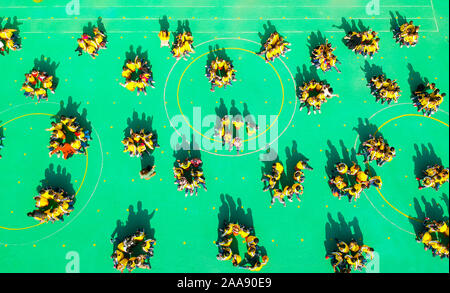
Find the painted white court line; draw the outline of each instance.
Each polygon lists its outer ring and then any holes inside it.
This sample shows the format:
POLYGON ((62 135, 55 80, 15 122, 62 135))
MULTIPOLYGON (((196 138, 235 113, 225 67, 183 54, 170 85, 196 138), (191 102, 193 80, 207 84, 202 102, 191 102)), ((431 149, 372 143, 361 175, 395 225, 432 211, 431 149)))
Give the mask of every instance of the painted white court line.
POLYGON ((430 0, 431 6, 433 13, 433 15, 436 27, 436 31, 439 32, 439 29, 436 17, 435 8, 434 10, 433 0, 430 0))

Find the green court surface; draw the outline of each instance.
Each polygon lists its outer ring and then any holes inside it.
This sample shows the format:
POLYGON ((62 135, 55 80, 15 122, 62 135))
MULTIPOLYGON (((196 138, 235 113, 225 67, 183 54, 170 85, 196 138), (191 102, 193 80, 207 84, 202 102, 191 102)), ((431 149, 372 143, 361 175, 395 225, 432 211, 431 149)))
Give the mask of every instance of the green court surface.
MULTIPOLYGON (((365 1, 306 0, 264 1, 232 1, 118 0, 80 1, 79 10, 65 5, 79 1, 41 0, 11 0, 0 3, 1 26, 19 28, 23 49, 0 57, 0 132, 5 136, 0 162, 0 272, 66 272, 75 254, 79 259, 79 271, 83 273, 113 272, 111 236, 125 237, 141 227, 157 240, 150 271, 137 269, 135 273, 246 272, 216 259, 218 228, 224 219, 252 225, 270 259, 261 273, 331 273, 333 268, 324 256, 335 248, 334 238, 349 240, 353 238, 376 249, 377 271, 384 273, 449 273, 449 261, 435 257, 414 240, 423 219, 449 220, 449 183, 438 191, 418 188, 416 178, 427 165, 437 163, 449 167, 449 105, 447 96, 438 112, 430 118, 418 114, 410 99, 411 93, 423 81, 435 82, 442 92, 449 93, 449 3, 443 0, 381 0, 379 13, 367 14, 365 1), (384 180, 382 189, 369 188, 356 203, 333 197, 327 182, 332 165, 341 160, 362 162, 362 157, 356 155, 361 142, 377 130, 398 151, 394 160, 381 167, 371 164, 371 169, 384 180), (46 130, 55 114, 76 115, 85 127, 93 131, 87 156, 77 155, 67 160, 48 155, 49 134, 46 130), (307 171, 301 202, 287 202, 287 208, 276 201, 272 207, 270 194, 263 191, 262 175, 276 159, 286 167, 281 181, 290 183, 295 163, 307 157, 314 171, 307 171), (25 215, 35 208, 33 198, 42 184, 59 186, 76 195, 75 211, 62 222, 41 224, 25 215), (242 153, 230 152, 212 139, 215 114, 252 114, 258 118, 259 130, 257 139, 246 137, 242 153), (172 172, 175 161, 186 153, 175 148, 189 144, 192 155, 202 159, 208 190, 191 197, 177 191, 172 172), (130 127, 134 129, 144 128, 156 132, 160 146, 147 160, 156 165, 156 176, 147 181, 140 179, 141 160, 124 154, 121 142, 130 127), (148 58, 156 83, 156 89, 147 88, 148 96, 138 95, 120 86, 122 66, 127 58, 136 54, 148 58), (300 111, 295 89, 302 81, 314 78, 328 81, 339 96, 329 100, 316 115, 300 111), (35 65, 54 73, 58 87, 48 101, 39 103, 24 96, 20 89, 25 76, 35 65), (167 47, 161 48, 158 33, 167 22, 172 33, 183 23, 193 32, 195 52, 187 61, 173 59, 167 47), (341 42, 347 30, 358 30, 368 26, 380 34, 380 50, 372 60, 357 56, 341 42), (230 58, 237 71, 234 86, 211 92, 204 67, 215 54, 230 58), (74 51, 84 28, 98 23, 100 16, 110 44, 95 60, 85 54, 80 57, 74 51), (366 86, 367 78, 382 72, 398 82, 403 92, 398 104, 384 105, 377 103, 366 86), (334 45, 342 73, 318 72, 310 66, 310 49, 326 38, 334 45), (269 65, 257 55, 265 38, 275 29, 290 42, 292 51, 269 65), (400 47, 393 39, 392 26, 403 17, 421 26, 419 44, 413 48, 400 47)), ((244 244, 238 244, 243 255, 244 244)))

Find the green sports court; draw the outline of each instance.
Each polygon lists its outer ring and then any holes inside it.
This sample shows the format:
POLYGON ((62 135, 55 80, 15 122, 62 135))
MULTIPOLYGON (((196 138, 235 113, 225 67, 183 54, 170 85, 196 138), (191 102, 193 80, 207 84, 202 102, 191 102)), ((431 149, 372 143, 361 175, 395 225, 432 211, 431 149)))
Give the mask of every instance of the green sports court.
MULTIPOLYGON (((253 227, 259 246, 270 259, 260 273, 333 273, 331 262, 324 257, 336 249, 336 238, 347 242, 352 239, 375 249, 375 258, 364 272, 399 273, 449 273, 449 260, 434 256, 415 240, 425 218, 449 221, 449 182, 437 190, 427 188, 419 190, 417 180, 428 165, 449 166, 449 105, 447 96, 436 113, 429 118, 417 112, 410 98, 418 85, 433 81, 443 93, 449 93, 449 2, 442 0, 340 0, 231 1, 121 0, 11 0, 0 3, 0 28, 14 28, 19 37, 22 49, 0 55, 0 134, 4 137, 0 151, 0 272, 7 273, 120 273, 113 267, 111 238, 125 238, 140 228, 156 242, 150 270, 136 269, 132 273, 242 273, 247 271, 233 266, 230 261, 217 261, 219 228, 226 221, 253 227), (363 156, 357 156, 361 143, 376 132, 396 148, 396 157, 381 167, 371 161, 369 170, 383 179, 383 187, 366 189, 356 202, 334 197, 328 184, 335 163, 356 161, 363 167, 363 156), (86 155, 75 155, 66 160, 48 154, 50 123, 62 115, 76 117, 82 127, 92 131, 86 155), (292 184, 295 163, 307 159, 313 170, 305 170, 304 193, 285 206, 276 201, 272 206, 270 193, 263 191, 262 175, 269 173, 273 162, 280 162, 285 167, 279 183, 292 184), (26 214, 35 209, 35 197, 42 186, 60 187, 76 197, 73 212, 62 221, 41 224, 26 214), (217 116, 238 114, 255 116, 259 127, 255 136, 243 135, 243 146, 239 152, 223 147, 219 138, 213 136, 217 116), (184 191, 177 191, 173 171, 177 159, 189 157, 201 158, 207 191, 200 189, 197 196, 185 196, 184 191), (125 81, 121 74, 125 61, 136 56, 149 60, 156 88, 147 88, 147 95, 132 93, 119 84, 125 81), (298 87, 311 79, 326 81, 338 96, 328 100, 316 115, 299 110, 298 87), (29 98, 20 91, 26 76, 33 68, 52 73, 56 93, 49 93, 47 102, 29 98), (124 153, 122 142, 131 129, 155 132, 160 146, 142 160, 124 153), (343 39, 348 31, 363 31, 369 28, 378 32, 380 49, 372 59, 357 55, 345 46, 343 39), (194 38, 195 53, 185 60, 175 60, 168 47, 160 47, 159 32, 164 29, 171 32, 170 43, 179 29, 190 29, 194 38), (236 79, 232 87, 211 89, 204 68, 216 56, 230 60, 236 70, 236 79), (380 74, 396 79, 402 91, 398 103, 388 105, 377 102, 366 85, 371 77, 380 74), (95 25, 107 34, 108 46, 94 59, 87 54, 80 56, 75 52, 78 38, 95 25), (310 52, 327 39, 335 47, 341 73, 334 70, 324 73, 311 65, 310 52), (258 53, 265 41, 274 30, 283 36, 292 48, 285 56, 268 63, 258 53), (420 26, 418 46, 400 48, 393 38, 392 28, 410 20, 420 26), (155 165, 156 175, 149 180, 140 179, 139 171, 147 165, 155 165)), ((246 248, 243 239, 237 237, 233 247, 243 258, 246 248)))

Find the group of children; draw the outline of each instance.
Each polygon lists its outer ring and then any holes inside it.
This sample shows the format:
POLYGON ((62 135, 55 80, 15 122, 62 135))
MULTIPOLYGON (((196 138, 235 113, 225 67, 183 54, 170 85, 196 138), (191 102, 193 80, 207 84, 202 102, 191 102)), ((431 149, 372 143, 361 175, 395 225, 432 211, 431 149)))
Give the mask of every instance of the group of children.
MULTIPOLYGON (((114 268, 118 270, 123 273, 126 268, 130 274, 136 268, 151 269, 149 261, 153 254, 154 247, 156 241, 152 239, 146 239, 146 235, 144 230, 137 230, 137 232, 130 236, 126 237, 123 241, 118 244, 116 249, 111 257, 114 263, 114 268)), ((111 239, 111 243, 115 243, 118 239, 111 239)))
POLYGON ((359 197, 364 189, 368 189, 371 185, 381 189, 382 183, 380 176, 375 176, 369 177, 369 170, 362 171, 361 167, 356 163, 352 161, 353 165, 349 168, 344 162, 340 162, 335 164, 335 169, 334 169, 337 174, 332 176, 329 181, 333 196, 338 197, 340 201, 342 196, 348 196, 350 203, 354 198, 355 202, 359 197))
POLYGON ((398 99, 400 96, 401 91, 396 80, 386 79, 384 75, 379 75, 371 78, 371 79, 367 86, 371 88, 371 94, 375 97, 377 102, 381 100, 381 104, 387 102, 388 106, 391 102, 398 103, 398 99))
POLYGON ((227 85, 232 86, 232 81, 236 81, 235 74, 236 71, 233 66, 230 62, 223 59, 219 59, 217 56, 216 59, 211 61, 210 65, 204 66, 207 68, 207 72, 205 75, 208 79, 211 84, 211 91, 214 92, 216 87, 222 88, 222 87, 226 88, 227 85))
POLYGON ((25 74, 25 81, 22 85, 21 92, 23 89, 25 97, 31 97, 33 100, 36 95, 38 103, 42 100, 48 101, 48 97, 47 90, 54 94, 55 86, 53 80, 53 76, 49 75, 45 72, 41 72, 37 69, 33 69, 30 73, 25 74))
POLYGON ((125 83, 120 83, 120 85, 131 91, 137 90, 137 95, 138 97, 142 91, 147 96, 146 87, 149 86, 155 89, 154 83, 153 76, 148 63, 145 59, 141 60, 137 55, 134 60, 127 60, 125 65, 122 70, 122 75, 125 79, 125 83))
POLYGON ((374 54, 378 52, 379 48, 379 40, 381 40, 377 37, 378 33, 370 29, 368 31, 360 32, 349 32, 344 38, 347 47, 357 54, 361 54, 366 59, 368 55, 372 60, 374 55, 374 54))
POLYGON ((408 22, 398 27, 394 30, 394 37, 393 37, 396 41, 396 43, 400 43, 400 47, 406 46, 409 48, 410 46, 413 47, 417 44, 419 39, 418 34, 420 27, 413 24, 413 21, 408 22))
POLYGON ((87 142, 91 140, 91 134, 90 130, 84 128, 76 121, 76 117, 67 117, 61 114, 59 122, 51 122, 51 127, 45 130, 51 132, 49 147, 49 156, 56 154, 59 159, 62 151, 64 159, 67 159, 73 155, 78 154, 86 154, 86 150, 89 146, 87 142))
POLYGON ((231 260, 233 266, 252 271, 259 271, 268 263, 268 255, 263 255, 259 246, 259 240, 256 236, 252 235, 253 228, 248 228, 241 224, 233 223, 224 224, 225 229, 219 229, 220 234, 221 233, 219 241, 215 244, 219 247, 219 252, 216 257, 218 260, 225 261, 231 260), (242 237, 245 240, 247 251, 245 255, 245 261, 243 261, 241 256, 237 253, 234 253, 230 247, 233 241, 238 236, 242 237))
POLYGON ((243 117, 240 115, 236 115, 231 117, 225 114, 216 125, 214 137, 221 137, 222 142, 222 146, 228 145, 231 152, 235 147, 238 154, 243 144, 243 140, 239 137, 240 129, 245 125, 248 137, 254 136, 259 128, 251 117, 247 116, 244 121, 243 117), (233 138, 233 131, 236 134, 233 138))
POLYGON ((337 273, 351 273, 352 269, 361 271, 365 266, 370 256, 370 260, 372 260, 374 256, 374 249, 366 245, 359 245, 357 241, 353 239, 348 245, 346 242, 335 239, 338 250, 331 253, 326 256, 326 259, 331 259, 334 272, 337 273))
POLYGON ((423 171, 425 177, 421 178, 415 178, 418 180, 419 184, 419 189, 429 188, 433 188, 437 191, 439 190, 440 186, 449 181, 449 168, 445 168, 440 165, 436 164, 433 166, 427 166, 427 169, 423 171))
POLYGON ((134 132, 133 129, 130 129, 130 136, 122 140, 122 144, 125 146, 123 152, 128 152, 130 157, 142 157, 145 152, 151 152, 156 148, 160 147, 157 141, 157 137, 151 132, 146 132, 143 128, 138 132, 134 132))
POLYGON ((70 195, 61 188, 55 188, 50 187, 46 188, 42 188, 39 192, 39 195, 33 198, 36 202, 35 206, 37 209, 27 214, 30 217, 32 217, 37 220, 41 223, 48 222, 54 223, 56 221, 64 221, 64 215, 68 216, 73 210, 73 207, 75 199, 75 195, 70 195))
POLYGON ((305 176, 302 170, 312 170, 314 169, 307 164, 308 160, 303 161, 301 160, 297 162, 293 176, 294 182, 292 186, 287 185, 283 187, 283 190, 277 188, 282 175, 284 171, 283 165, 279 162, 273 163, 272 167, 271 174, 263 174, 261 181, 268 184, 263 189, 263 191, 273 191, 272 199, 271 204, 273 205, 276 199, 286 207, 285 196, 288 201, 293 202, 292 198, 295 194, 298 200, 301 201, 300 196, 303 192, 303 185, 305 178, 305 176))
POLYGON ((356 155, 360 155, 364 156, 364 163, 368 163, 375 160, 378 166, 383 166, 386 162, 390 162, 396 156, 396 152, 394 147, 389 146, 389 144, 385 141, 383 137, 376 138, 369 133, 369 139, 362 143, 362 151, 356 155))
POLYGON ((326 39, 326 43, 318 46, 312 51, 311 56, 311 62, 317 69, 321 69, 324 73, 334 68, 338 73, 342 72, 337 68, 336 64, 341 64, 341 62, 337 60, 337 57, 333 53, 336 48, 332 48, 332 45, 326 39))
POLYGON ((198 196, 198 188, 201 187, 206 191, 207 191, 205 179, 203 172, 201 168, 202 163, 201 159, 197 158, 187 158, 183 161, 177 160, 177 167, 173 167, 175 182, 178 191, 185 191, 185 196, 187 197, 189 193, 191 197, 195 192, 195 196, 198 196))
POLYGON ((11 51, 17 51, 21 49, 21 47, 18 41, 17 29, 6 28, 2 28, 4 29, 0 29, 0 54, 4 55, 6 51, 7 54, 11 51))
POLYGON ((444 258, 449 258, 449 221, 432 221, 426 217, 423 223, 424 230, 420 233, 416 239, 417 243, 423 243, 425 250, 431 249, 434 256, 439 256, 443 259, 444 258))
POLYGON ((93 35, 92 36, 87 33, 82 34, 81 38, 77 39, 78 46, 75 51, 79 53, 78 56, 81 56, 84 52, 90 55, 94 59, 99 55, 98 53, 100 49, 107 49, 106 43, 107 45, 107 38, 104 32, 101 32, 98 28, 94 26, 92 31, 93 35))
MULTIPOLYGON (((177 35, 172 45, 171 54, 178 60, 182 58, 186 61, 189 56, 190 58, 190 54, 194 54, 195 52, 193 48, 193 37, 190 31, 184 31, 184 32, 177 35)), ((169 34, 164 34, 162 38, 169 38, 169 34)), ((161 42, 163 45, 163 39, 162 40, 160 36, 161 42)))
POLYGON ((287 47, 291 45, 291 44, 285 41, 283 37, 277 32, 275 30, 266 41, 263 46, 263 48, 259 54, 257 55, 264 56, 266 62, 272 62, 277 58, 281 56, 285 57, 285 53, 291 51, 291 49, 287 47))
POLYGON ((412 97, 413 102, 415 107, 417 107, 417 111, 420 112, 422 111, 423 115, 428 116, 428 117, 436 113, 444 100, 444 98, 446 95, 445 93, 441 93, 439 89, 436 87, 435 83, 427 83, 427 86, 420 85, 414 93, 412 97))
POLYGON ((316 114, 316 109, 321 114, 321 107, 323 103, 327 102, 327 99, 331 99, 333 97, 339 97, 339 95, 333 93, 333 89, 327 84, 322 81, 319 82, 313 79, 308 82, 304 82, 302 86, 299 87, 298 97, 300 102, 300 111, 305 107, 307 107, 309 116, 311 113, 311 107, 313 110, 314 114, 316 114))

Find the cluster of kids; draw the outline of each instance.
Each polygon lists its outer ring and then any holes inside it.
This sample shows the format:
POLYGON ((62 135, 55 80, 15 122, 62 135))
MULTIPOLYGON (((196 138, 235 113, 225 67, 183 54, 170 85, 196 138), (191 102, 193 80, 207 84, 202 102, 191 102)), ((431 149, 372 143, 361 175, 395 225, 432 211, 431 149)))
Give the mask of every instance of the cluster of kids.
POLYGON ((277 32, 275 30, 269 37, 264 44, 262 51, 257 55, 264 55, 265 61, 267 62, 271 61, 272 62, 277 58, 281 56, 285 57, 285 53, 291 51, 291 49, 287 47, 291 45, 290 43, 286 42, 282 36, 277 32))
POLYGON ((219 59, 217 56, 216 59, 211 61, 211 64, 208 66, 204 66, 207 68, 207 72, 205 75, 208 79, 211 84, 211 91, 214 92, 216 87, 222 88, 222 87, 226 88, 227 85, 232 86, 232 81, 236 81, 235 74, 236 71, 233 66, 230 62, 223 59, 219 59))
POLYGON ((299 89, 298 97, 300 101, 300 111, 305 107, 307 107, 309 116, 311 113, 311 107, 313 111, 315 115, 317 109, 320 115, 321 112, 321 107, 323 103, 327 102, 327 99, 330 99, 335 96, 339 98, 339 95, 333 94, 333 90, 328 83, 327 85, 322 81, 318 82, 313 79, 309 82, 305 82, 299 89))
POLYGON ((195 196, 199 195, 198 194, 198 188, 201 187, 206 191, 207 191, 205 179, 203 172, 201 168, 202 163, 201 159, 197 158, 187 158, 183 161, 177 160, 177 167, 173 167, 174 176, 176 180, 175 179, 175 184, 177 184, 177 191, 185 191, 185 196, 187 197, 189 193, 191 197, 195 192, 195 196))
POLYGON ((220 234, 221 233, 219 241, 215 244, 219 247, 219 252, 216 257, 218 260, 225 261, 231 260, 233 266, 252 271, 259 271, 268 263, 268 255, 263 255, 259 246, 258 247, 259 239, 255 236, 250 234, 254 232, 253 228, 248 228, 241 224, 232 223, 224 224, 225 229, 219 229, 220 234), (247 249, 245 256, 245 261, 243 261, 241 256, 237 253, 234 254, 230 246, 235 239, 238 236, 242 237, 245 241, 247 249))
POLYGON ((364 156, 364 163, 368 163, 375 160, 378 166, 383 166, 386 162, 390 162, 396 155, 395 148, 390 146, 381 136, 377 138, 369 134, 369 139, 362 143, 362 151, 356 155, 360 155, 364 156))
POLYGON ((131 157, 142 157, 145 152, 151 152, 156 148, 160 147, 157 141, 156 135, 151 132, 146 132, 143 128, 138 132, 134 132, 133 129, 130 129, 130 136, 122 140, 122 144, 125 146, 123 152, 128 152, 131 157))
MULTIPOLYGON (((172 43, 172 48, 171 52, 174 58, 175 56, 176 60, 178 60, 182 58, 186 61, 189 56, 190 58, 190 54, 194 54, 195 52, 193 48, 193 37, 191 33, 192 32, 188 32, 184 31, 184 32, 177 35, 173 44, 172 43)), ((169 35, 167 35, 168 39, 169 35)), ((163 42, 162 39, 161 42, 163 42)))
POLYGON ((369 177, 369 173, 368 170, 362 171, 361 167, 353 161, 353 165, 349 168, 344 162, 340 162, 335 164, 335 173, 337 170, 337 174, 332 176, 329 181, 333 196, 338 197, 340 201, 342 196, 348 196, 350 203, 354 198, 355 202, 360 196, 363 190, 369 188, 370 186, 374 186, 381 189, 382 183, 380 176, 369 177), (349 183, 353 183, 351 187, 349 183))
MULTIPOLYGON (((114 268, 118 270, 123 273, 126 268, 130 274, 136 268, 151 269, 149 261, 152 256, 153 258, 153 252, 156 241, 152 239, 146 239, 146 235, 144 230, 137 230, 137 232, 130 236, 126 237, 123 241, 118 244, 116 249, 111 257, 114 263, 114 268)), ((111 243, 115 243, 119 240, 117 239, 111 239, 111 243)))
POLYGON ((366 58, 368 56, 373 59, 374 54, 378 52, 379 48, 379 40, 380 40, 377 36, 377 32, 370 29, 368 31, 360 32, 349 32, 344 38, 347 47, 357 54, 360 54, 366 58))
POLYGON ((253 119, 246 117, 245 122, 241 115, 236 115, 231 117, 225 114, 220 120, 218 124, 215 128, 215 132, 214 136, 220 136, 222 140, 222 146, 225 146, 227 143, 229 147, 229 151, 232 151, 235 147, 238 154, 243 144, 242 140, 239 136, 239 132, 241 128, 245 125, 248 136, 250 137, 256 134, 256 133, 259 128, 255 123, 253 119), (233 137, 234 128, 236 135, 233 137))
POLYGON ((149 66, 147 60, 141 60, 137 55, 134 60, 127 60, 125 65, 122 70, 122 75, 125 79, 125 83, 120 83, 120 85, 131 91, 137 90, 138 97, 142 91, 147 96, 146 87, 149 86, 155 89, 152 73, 149 66))
POLYGON ((77 39, 78 46, 74 52, 78 52, 78 56, 81 56, 84 52, 90 55, 94 60, 99 54, 99 50, 107 48, 106 44, 108 43, 107 38, 104 32, 101 32, 98 28, 94 26, 93 28, 92 35, 85 33, 82 34, 81 38, 77 39))
POLYGON ((49 187, 47 188, 43 188, 39 191, 39 195, 33 198, 36 202, 35 206, 37 209, 27 214, 30 217, 32 217, 37 220, 41 223, 48 222, 54 223, 56 221, 64 222, 64 215, 68 216, 73 210, 75 195, 68 195, 64 190, 60 188, 55 188, 49 187))
POLYGON ((337 48, 332 48, 332 45, 326 39, 326 43, 318 46, 312 51, 311 56, 311 62, 317 69, 321 69, 324 73, 334 68, 340 74, 340 70, 337 68, 336 64, 341 64, 341 62, 337 60, 337 57, 332 52, 337 48))
POLYGON ((307 160, 303 161, 299 160, 295 167, 295 170, 293 176, 294 182, 292 186, 284 186, 283 190, 277 188, 282 174, 284 172, 284 168, 282 164, 278 162, 273 163, 272 167, 271 174, 264 174, 261 180, 262 182, 266 182, 269 184, 263 188, 263 191, 273 191, 272 199, 271 204, 273 205, 276 199, 286 207, 286 203, 283 197, 286 197, 288 201, 293 202, 292 198, 295 194, 299 202, 300 200, 300 195, 303 194, 303 185, 305 178, 305 176, 302 170, 312 170, 314 169, 307 164, 307 160))
POLYGON ((377 102, 381 100, 381 104, 387 102, 388 106, 391 102, 397 103, 400 96, 401 91, 396 80, 386 79, 384 75, 379 75, 371 78, 371 79, 367 86, 371 88, 371 94, 375 97, 377 102))
POLYGON ((34 69, 29 73, 25 74, 25 81, 22 85, 21 92, 23 89, 25 97, 31 97, 33 100, 36 95, 38 103, 42 100, 48 101, 47 89, 54 94, 55 85, 53 83, 53 76, 49 75, 45 72, 41 72, 35 69, 34 69))
POLYGON ((433 166, 427 166, 427 169, 423 171, 425 177, 421 178, 415 178, 418 180, 419 184, 419 189, 429 188, 433 188, 437 191, 439 190, 440 186, 449 181, 449 168, 445 168, 442 166, 437 164, 433 166))
POLYGON ((409 48, 410 46, 413 47, 417 44, 419 39, 418 34, 419 28, 421 27, 413 25, 413 21, 408 22, 410 23, 405 23, 399 27, 397 27, 394 31, 394 37, 393 37, 396 41, 396 43, 400 43, 400 47, 406 46, 409 48))
POLYGON ((431 249, 433 256, 439 256, 443 259, 444 258, 449 258, 449 221, 432 221, 426 217, 423 223, 424 230, 420 233, 416 239, 418 243, 423 243, 425 250, 431 249))
POLYGON ((420 85, 414 93, 412 97, 413 102, 415 107, 417 107, 417 111, 420 112, 422 111, 423 115, 428 116, 428 117, 437 112, 444 99, 446 95, 445 93, 441 93, 439 89, 436 87, 435 83, 427 83, 427 86, 420 85))
POLYGON ((374 249, 366 245, 359 245, 356 240, 352 239, 348 245, 345 241, 340 241, 337 239, 335 239, 338 250, 331 253, 326 256, 326 259, 331 259, 334 272, 337 273, 351 273, 352 269, 361 271, 365 266, 370 256, 370 260, 372 260, 374 256, 374 249))
POLYGON ((76 117, 67 117, 62 115, 59 122, 51 122, 51 127, 45 130, 51 132, 49 147, 49 156, 56 154, 59 159, 62 151, 64 159, 68 159, 70 157, 75 154, 86 154, 86 150, 89 146, 87 142, 91 140, 91 134, 90 130, 85 129, 76 121, 76 117))
POLYGON ((18 38, 17 31, 16 29, 6 28, 2 28, 4 29, 0 29, 0 54, 4 55, 4 52, 9 53, 9 51, 17 51, 21 49, 21 47, 18 42, 18 38))

